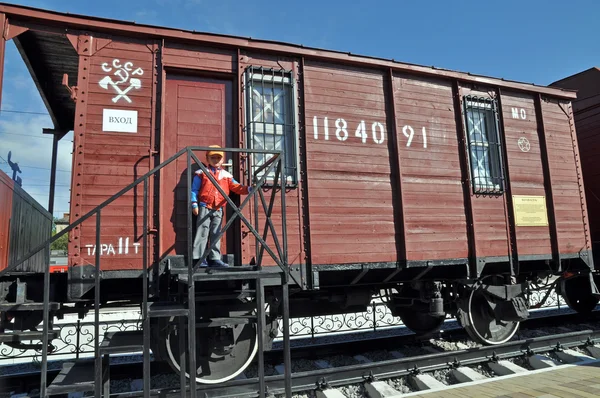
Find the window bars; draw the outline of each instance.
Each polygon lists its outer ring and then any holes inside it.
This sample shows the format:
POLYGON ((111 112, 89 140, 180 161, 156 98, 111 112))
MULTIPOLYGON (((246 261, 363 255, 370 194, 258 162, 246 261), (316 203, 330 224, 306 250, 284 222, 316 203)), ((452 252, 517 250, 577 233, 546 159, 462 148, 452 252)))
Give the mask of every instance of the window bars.
POLYGON ((494 99, 487 97, 464 96, 464 111, 466 128, 468 136, 468 144, 471 178, 474 193, 485 194, 498 194, 504 192, 504 175, 502 166, 497 104, 494 99))
MULTIPOLYGON (((294 89, 292 72, 254 66, 249 66, 245 72, 246 102, 246 124, 245 128, 248 149, 268 150, 280 150, 285 151, 285 173, 287 186, 297 184, 297 167, 296 144, 294 89)), ((251 176, 270 159, 270 155, 255 153, 251 155, 251 176)), ((272 183, 274 178, 274 172, 271 172, 267 179, 272 183)), ((257 178, 262 177, 264 170, 258 173, 257 178)))

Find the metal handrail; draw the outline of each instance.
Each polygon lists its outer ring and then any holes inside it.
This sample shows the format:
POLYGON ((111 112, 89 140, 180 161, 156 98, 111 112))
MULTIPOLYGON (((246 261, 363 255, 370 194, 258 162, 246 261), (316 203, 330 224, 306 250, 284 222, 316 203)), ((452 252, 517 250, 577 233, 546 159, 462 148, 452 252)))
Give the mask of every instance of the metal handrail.
MULTIPOLYGON (((277 158, 277 156, 275 156, 269 159, 254 172, 254 178, 263 170, 272 164, 277 158)), ((267 172, 266 174, 268 174, 267 172)))
MULTIPOLYGON (((246 197, 238 208, 219 185, 215 178, 190 150, 188 150, 188 156, 192 158, 209 179, 215 186, 215 187, 235 212, 215 240, 218 241, 238 216, 255 236, 257 240, 261 243, 261 248, 267 251, 280 268, 287 274, 288 270, 287 265, 282 262, 267 245, 264 239, 258 236, 258 232, 241 212, 252 197, 258 192, 263 193, 259 190, 276 164, 276 160, 279 160, 279 168, 275 176, 275 180, 274 187, 276 187, 277 182, 282 171, 283 153, 276 154, 268 164, 267 172, 262 176, 254 186, 253 192, 246 196, 246 197)), ((188 225, 191 225, 191 198, 188 197, 188 225)), ((198 262, 201 263, 208 255, 208 249, 198 262)), ((191 186, 191 181, 188 181, 188 193, 191 186)), ((199 265, 195 265, 192 270, 196 271, 199 265)), ((211 242, 211 247, 215 246, 215 242, 211 242)), ((283 209, 285 205, 284 198, 282 204, 283 209)), ((285 252, 284 254, 281 258, 286 258, 285 252)), ((274 196, 275 190, 271 199, 274 200, 274 196)), ((191 242, 188 242, 190 249, 191 247, 191 242)), ((259 269, 261 263, 257 262, 259 269)), ((270 222, 270 216, 266 217, 270 222)), ((275 244, 279 246, 277 239, 275 244)), ((192 253, 188 253, 190 258, 192 253)), ((281 253, 281 249, 277 250, 281 253)), ((253 175, 256 177, 257 173, 253 175)), ((188 233, 188 236, 192 235, 188 233)))
MULTIPOLYGON (((195 155, 192 148, 187 148, 187 163, 188 171, 191 170, 191 160, 193 160, 215 187, 225 200, 233 208, 234 213, 225 226, 197 262, 197 264, 192 264, 192 221, 191 198, 189 194, 187 198, 187 216, 188 228, 187 239, 188 275, 188 336, 194 336, 196 331, 195 312, 195 285, 194 274, 200 265, 207 257, 211 248, 215 247, 217 243, 238 216, 261 244, 261 250, 266 250, 281 269, 284 275, 283 288, 287 296, 287 284, 289 280, 289 269, 287 265, 287 246, 285 230, 285 189, 281 189, 282 221, 284 231, 282 236, 284 249, 282 253, 275 233, 273 237, 276 243, 280 258, 275 255, 265 242, 266 235, 261 239, 251 222, 242 214, 242 210, 256 193, 260 191, 260 197, 264 204, 264 198, 260 189, 277 163, 278 167, 272 194, 272 203, 274 199, 278 178, 283 171, 284 153, 279 151, 254 174, 252 180, 255 180, 259 172, 266 168, 268 171, 260 178, 256 184, 251 184, 254 188, 238 207, 232 201, 208 169, 195 155)), ((264 313, 263 293, 260 278, 256 280, 257 308, 259 318, 257 334, 261 337, 264 313)), ((196 369, 196 340, 188 337, 188 364, 191 369, 196 369)), ((259 338, 259 375, 261 382, 261 391, 260 396, 264 396, 264 365, 261 359, 263 352, 262 339, 259 338)), ((187 189, 190 193, 192 181, 191 172, 187 173, 187 189)), ((190 388, 189 397, 196 398, 196 388, 190 388)), ((262 256, 257 259, 257 267, 260 272, 262 256)), ((289 335, 286 359, 289 366, 289 335)), ((270 210, 266 215, 266 219, 270 222, 270 210)), ((284 319, 286 313, 284 309, 284 319)), ((287 384, 291 386, 291 381, 287 384)))
MULTIPOLYGON (((168 159, 133 182, 87 213, 73 223, 33 249, 24 257, 0 271, 0 277, 13 270, 26 261, 41 250, 48 246, 95 214, 95 213, 113 202, 132 188, 140 184, 145 179, 155 174, 155 173, 171 163, 187 151, 207 150, 215 150, 211 147, 187 147, 182 149, 168 159)), ((282 151, 270 151, 249 149, 227 148, 223 148, 228 152, 233 152, 277 154, 282 154, 282 151)))
MULTIPOLYGON (((26 255, 0 272, 0 277, 15 269, 41 250, 45 248, 47 264, 44 268, 43 317, 43 336, 42 341, 43 347, 47 347, 49 342, 49 310, 50 272, 49 255, 50 245, 64 235, 95 215, 96 219, 95 244, 96 242, 94 283, 95 289, 95 334, 99 335, 100 283, 100 235, 102 210, 131 189, 143 182, 144 187, 143 222, 143 306, 142 310, 145 329, 143 342, 144 350, 144 372, 149 375, 149 318, 147 313, 148 301, 148 252, 147 232, 148 228, 148 179, 185 153, 187 154, 187 183, 188 192, 191 188, 191 157, 205 173, 211 182, 234 209, 236 215, 230 219, 220 236, 227 230, 237 215, 245 223, 256 238, 271 255, 284 272, 286 284, 289 277, 289 270, 287 266, 287 247, 284 233, 283 238, 284 249, 282 254, 286 257, 278 259, 258 233, 241 213, 242 208, 265 182, 268 172, 258 181, 252 193, 245 198, 243 205, 238 208, 224 192, 215 179, 192 152, 213 150, 211 147, 185 147, 165 161, 128 185, 61 231, 32 250, 26 255)), ((191 258, 191 214, 190 197, 188 193, 188 284, 190 321, 190 328, 195 327, 195 310, 193 268, 191 258)), ((269 166, 269 173, 273 168, 276 160, 280 160, 278 172, 281 173, 284 156, 282 151, 274 151, 234 148, 224 148, 223 151, 238 153, 252 153, 273 154, 274 156, 265 166, 269 166)), ((100 396, 102 384, 102 359, 100 355, 99 339, 97 337, 95 347, 95 390, 96 396, 100 396)), ((42 354, 40 396, 45 398, 47 394, 47 349, 42 348, 42 354)), ((190 365, 195 367, 195 339, 189 339, 190 345, 190 365)), ((282 217, 285 217, 285 198, 282 191, 282 217)), ((148 381, 144 381, 145 396, 149 390, 148 381)), ((269 214, 266 219, 271 219, 269 214)), ((191 329, 192 334, 196 329, 191 329)))

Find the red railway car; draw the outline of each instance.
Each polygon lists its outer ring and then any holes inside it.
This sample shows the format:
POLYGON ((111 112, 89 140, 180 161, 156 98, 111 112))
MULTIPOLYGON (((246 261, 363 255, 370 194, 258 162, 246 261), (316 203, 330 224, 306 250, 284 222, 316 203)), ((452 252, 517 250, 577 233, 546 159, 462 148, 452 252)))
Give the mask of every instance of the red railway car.
MULTIPOLYGON (((81 311, 124 301, 138 305, 150 297, 153 303, 175 303, 201 319, 220 318, 222 329, 204 322, 195 333, 200 362, 211 356, 222 360, 197 367, 196 381, 212 384, 235 377, 254 357, 261 332, 266 342, 272 341, 278 316, 285 314, 288 289, 279 271, 289 274, 289 316, 303 316, 365 309, 374 294, 384 291, 390 309, 418 334, 438 330, 448 313, 456 316, 475 341, 493 345, 509 340, 528 314, 526 297, 530 283, 553 275, 573 309, 589 312, 597 303, 589 223, 571 101, 577 97, 572 91, 275 42, 177 30, 8 5, 0 5, 0 18, 5 34, 0 53, 3 58, 5 40, 14 40, 47 105, 57 134, 74 131, 68 276, 49 275, 49 289, 29 293, 28 299, 39 304, 45 291, 51 315, 60 313, 65 303, 75 303, 81 311), (247 281, 208 280, 211 276, 235 273, 190 269, 192 226, 188 195, 192 168, 203 168, 204 150, 215 144, 225 148, 229 171, 242 183, 259 187, 250 198, 233 195, 226 219, 236 218, 227 230, 220 249, 240 279, 255 270, 264 278, 264 298, 247 301, 255 286, 247 281), (237 329, 225 320, 262 310, 262 300, 270 306, 270 316, 262 328, 247 324, 237 329)), ((175 310, 152 323, 154 351, 178 369, 182 349, 175 333, 181 313, 175 310)), ((18 264, 0 273, 0 277, 19 276, 18 264)), ((0 298, 10 306, 15 298, 7 294, 0 298)), ((41 273, 21 280, 40 281, 41 273)))

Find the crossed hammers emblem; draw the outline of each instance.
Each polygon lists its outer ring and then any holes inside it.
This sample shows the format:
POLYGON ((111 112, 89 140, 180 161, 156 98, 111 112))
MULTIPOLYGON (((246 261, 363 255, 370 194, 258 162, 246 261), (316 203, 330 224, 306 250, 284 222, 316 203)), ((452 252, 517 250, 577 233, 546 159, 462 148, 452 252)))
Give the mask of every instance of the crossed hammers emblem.
MULTIPOLYGON (((110 85, 118 95, 112 98, 113 103, 117 102, 122 98, 129 103, 133 103, 127 94, 133 89, 140 89, 142 86, 141 80, 137 78, 129 78, 130 74, 129 72, 133 70, 133 65, 131 62, 127 62, 123 65, 121 65, 119 59, 114 59, 112 65, 112 67, 106 63, 102 65, 102 69, 106 72, 111 72, 115 69, 114 76, 120 77, 118 81, 113 80, 111 76, 106 76, 99 81, 98 85, 107 91, 110 85), (129 81, 129 86, 122 90, 119 84, 129 81)), ((142 75, 144 71, 140 68, 138 68, 131 73, 134 75, 142 75)))
POLYGON ((108 85, 112 86, 118 95, 116 97, 112 98, 112 102, 115 103, 122 98, 126 100, 127 102, 132 103, 131 99, 129 98, 127 94, 130 90, 135 89, 141 89, 141 80, 136 78, 131 78, 129 81, 130 85, 123 90, 114 82, 110 76, 107 76, 99 81, 99 85, 104 89, 108 89, 108 85))

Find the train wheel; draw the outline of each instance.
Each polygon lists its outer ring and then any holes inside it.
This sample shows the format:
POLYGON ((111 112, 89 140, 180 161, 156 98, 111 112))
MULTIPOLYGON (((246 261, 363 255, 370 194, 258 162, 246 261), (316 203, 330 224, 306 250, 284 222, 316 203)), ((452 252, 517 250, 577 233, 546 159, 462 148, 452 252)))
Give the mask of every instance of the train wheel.
POLYGON ((476 289, 471 291, 468 297, 461 300, 459 304, 458 319, 469 335, 475 341, 487 345, 495 345, 504 343, 511 339, 517 331, 520 323, 517 321, 505 321, 497 320, 493 310, 496 305, 493 299, 486 295, 479 289, 476 289))
POLYGON ((593 311, 598 304, 600 299, 592 295, 588 274, 568 279, 563 279, 560 283, 560 288, 561 294, 569 307, 573 310, 579 313, 588 313, 593 311))
POLYGON ((399 316, 405 326, 418 335, 424 335, 438 331, 445 319, 445 314, 442 316, 434 316, 429 313, 429 304, 419 302, 420 291, 412 287, 408 284, 403 284, 398 290, 397 294, 391 296, 390 307, 391 311, 394 316, 399 316), (418 304, 408 306, 406 300, 413 298, 418 304))
POLYGON ((439 329, 444 322, 445 318, 444 316, 440 317, 431 315, 425 312, 415 311, 409 308, 403 308, 401 307, 396 309, 396 313, 401 319, 405 326, 418 335, 424 335, 435 332, 439 329))
MULTIPOLYGON (((196 328, 196 367, 195 378, 197 383, 206 384, 215 384, 227 381, 241 374, 255 357, 258 347, 258 338, 255 323, 219 327, 203 328, 196 328)), ((186 378, 191 379, 189 366, 187 362, 188 337, 187 325, 183 333, 185 345, 180 347, 179 319, 173 316, 169 321, 169 325, 165 340, 161 340, 165 353, 165 359, 176 372, 180 371, 180 356, 182 349, 186 354, 186 378)))

